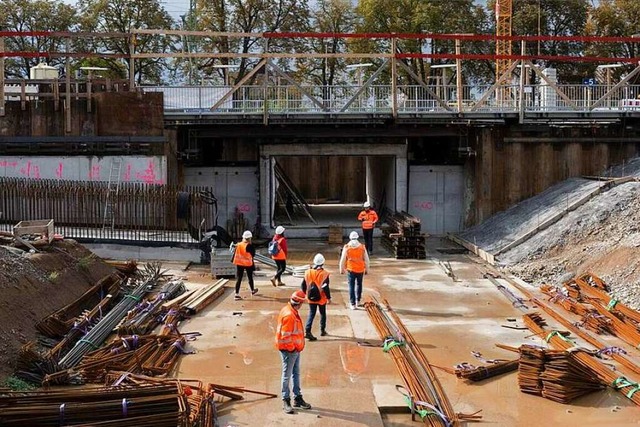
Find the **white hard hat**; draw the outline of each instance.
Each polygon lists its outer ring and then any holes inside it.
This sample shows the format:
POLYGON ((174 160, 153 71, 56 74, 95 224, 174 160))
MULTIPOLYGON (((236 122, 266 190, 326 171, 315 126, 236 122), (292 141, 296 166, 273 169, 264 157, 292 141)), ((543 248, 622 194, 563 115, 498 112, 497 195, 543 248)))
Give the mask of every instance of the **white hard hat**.
POLYGON ((315 255, 313 261, 314 265, 319 266, 324 265, 325 261, 325 259, 323 255, 319 253, 315 255))
POLYGON ((245 239, 250 239, 252 238, 252 234, 251 231, 247 230, 248 231, 244 231, 243 235, 242 233, 242 238, 245 239))
POLYGON ((349 236, 350 240, 357 240, 359 237, 358 233, 356 231, 352 231, 349 236))
POLYGON ((283 234, 285 230, 286 229, 282 226, 278 226, 277 228, 276 226, 275 233, 278 234, 283 234))
POLYGON ((363 206, 364 208, 368 208, 370 207, 370 203, 367 201, 365 202, 364 202, 363 206))

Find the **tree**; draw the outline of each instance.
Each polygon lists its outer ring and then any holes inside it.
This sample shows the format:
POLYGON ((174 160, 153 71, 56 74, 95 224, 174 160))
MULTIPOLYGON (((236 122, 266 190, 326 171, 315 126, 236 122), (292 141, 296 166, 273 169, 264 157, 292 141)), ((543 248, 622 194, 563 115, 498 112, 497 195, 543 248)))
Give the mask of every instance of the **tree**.
MULTIPOLYGON (((70 31, 75 27, 77 19, 76 13, 73 7, 65 4, 61 1, 31 0, 0 0, 0 31, 70 31)), ((7 37, 5 41, 5 51, 34 52, 44 52, 65 51, 65 41, 59 37, 27 36, 7 37)), ((21 57, 19 58, 9 58, 5 63, 5 71, 8 78, 21 78, 28 77, 30 68, 44 59, 21 57)), ((55 66, 64 62, 64 58, 48 58, 49 65, 55 66)))
MULTIPOLYGON (((158 0, 80 0, 78 5, 82 15, 81 26, 82 31, 127 33, 133 29, 169 29, 174 27, 174 21, 162 6, 158 0)), ((167 61, 162 58, 136 59, 135 66, 135 77, 138 84, 149 82, 160 83, 163 78, 163 74, 166 70, 167 61)), ((131 54, 129 38, 124 37, 100 37, 86 40, 85 48, 100 52, 109 52, 127 55, 131 54)), ((139 35, 135 38, 134 52, 155 53, 165 53, 170 51, 174 44, 170 38, 162 36, 150 35, 139 35)), ((103 63, 115 71, 125 68, 129 74, 129 65, 127 61, 111 58, 105 58, 103 63)))
MULTIPOLYGON (((197 0, 196 9, 191 13, 197 30, 241 32, 247 33, 254 32, 276 32, 305 31, 309 29, 309 8, 306 0, 197 0)), ((194 45, 197 49, 208 52, 226 53, 230 52, 243 54, 261 52, 266 49, 270 52, 293 52, 304 50, 305 41, 282 38, 268 39, 268 46, 263 45, 267 39, 247 36, 245 37, 226 37, 203 39, 194 45)), ((206 75, 216 75, 221 76, 229 69, 217 69, 213 66, 217 64, 237 66, 230 80, 236 82, 243 78, 259 60, 245 57, 240 59, 238 63, 230 65, 228 59, 200 61, 199 71, 206 75)), ((290 61, 277 61, 286 69, 291 66, 290 61)))
MULTIPOLYGON (((514 0, 513 7, 512 31, 513 35, 575 36, 584 34, 584 30, 591 7, 590 0, 514 0)), ((585 44, 580 42, 569 42, 546 41, 535 43, 527 43, 527 54, 531 55, 558 56, 579 56, 584 52, 585 44)), ((588 72, 589 64, 573 62, 547 61, 538 61, 542 67, 552 67, 557 69, 559 80, 566 82, 580 82, 588 72)), ((514 46, 514 53, 519 54, 521 50, 520 46, 514 46)))
MULTIPOLYGON (((431 33, 444 33, 477 34, 486 32, 489 27, 485 10, 473 0, 401 0, 397 1, 379 0, 360 0, 357 10, 363 20, 357 31, 361 32, 431 33)), ((455 53, 455 44, 453 40, 408 39, 399 41, 397 47, 399 53, 455 53)), ((430 75, 429 65, 440 62, 421 59, 404 60, 418 75, 425 79, 430 75)), ((473 80, 481 77, 482 73, 476 68, 474 63, 467 62, 463 64, 466 78, 473 80)), ((388 40, 380 40, 370 43, 369 49, 388 52, 390 48, 388 40)), ((463 51, 469 50, 475 53, 485 53, 480 51, 481 46, 466 41, 463 45, 463 51)), ((407 83, 412 79, 406 77, 407 83)))
MULTIPOLYGON (((635 37, 640 35, 640 15, 638 12, 638 2, 635 0, 601 0, 598 6, 594 8, 590 17, 586 30, 587 34, 599 36, 635 37)), ((604 44, 594 44, 589 47, 589 51, 598 56, 635 57, 640 55, 640 38, 638 43, 604 44)))

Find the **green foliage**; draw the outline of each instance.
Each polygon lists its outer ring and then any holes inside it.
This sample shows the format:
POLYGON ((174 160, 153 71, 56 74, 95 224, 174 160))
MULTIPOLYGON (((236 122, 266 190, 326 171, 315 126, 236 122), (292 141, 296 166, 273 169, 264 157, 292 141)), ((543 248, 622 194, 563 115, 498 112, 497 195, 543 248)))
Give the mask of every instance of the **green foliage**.
MULTIPOLYGON (((174 21, 158 0, 80 0, 78 4, 81 15, 80 27, 82 31, 115 32, 126 33, 134 29, 174 29, 174 21)), ((137 84, 148 83, 156 84, 161 83, 163 73, 167 67, 167 61, 161 58, 136 59, 134 67, 137 84)), ((137 35, 133 44, 133 53, 150 52, 163 53, 171 51, 174 47, 175 41, 169 37, 158 35, 137 35)), ((83 47, 88 50, 105 51, 127 55, 131 54, 131 47, 130 40, 125 37, 111 37, 105 38, 85 39, 83 47)), ((105 65, 116 73, 121 73, 124 66, 129 76, 129 63, 115 58, 103 59, 105 65)))
MULTIPOLYGON (((57 0, 52 1, 40 0, 0 0, 0 31, 69 31, 74 29, 77 22, 77 15, 74 7, 57 0)), ((6 37, 5 50, 23 52, 39 52, 64 51, 66 41, 59 37, 22 37, 6 37)), ((45 59, 49 61, 49 65, 58 66, 63 62, 65 58, 21 58, 7 58, 5 66, 5 74, 7 78, 25 78, 29 76, 29 69, 45 59)))
POLYGON ((89 268, 94 261, 94 255, 92 254, 78 260, 78 261, 77 265, 79 269, 86 272, 89 271, 89 268))
POLYGON ((9 388, 13 391, 27 391, 36 389, 37 388, 28 383, 21 379, 14 376, 10 376, 3 382, 3 386, 9 388))

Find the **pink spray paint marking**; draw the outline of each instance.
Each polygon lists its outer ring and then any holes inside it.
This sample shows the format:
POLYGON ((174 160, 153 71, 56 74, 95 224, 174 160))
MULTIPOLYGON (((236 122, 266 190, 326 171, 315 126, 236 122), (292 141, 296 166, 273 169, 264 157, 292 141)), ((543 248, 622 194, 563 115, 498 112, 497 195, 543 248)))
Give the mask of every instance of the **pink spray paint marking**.
POLYGON ((126 167, 126 170, 123 179, 128 182, 131 180, 131 173, 132 167, 130 163, 128 163, 126 167))
POLYGON ((58 167, 56 168, 55 175, 58 177, 56 178, 62 179, 63 177, 64 170, 64 166, 62 162, 59 162, 58 167))
POLYGON ((41 178, 39 166, 35 165, 33 168, 33 178, 39 180, 41 178))
POLYGON ((31 162, 29 161, 27 161, 27 165, 21 168, 20 169, 20 174, 27 177, 30 177, 31 171, 31 162))
POLYGON ((244 213, 250 212, 252 209, 251 210, 251 205, 247 203, 239 203, 237 207, 238 211, 244 213))
POLYGON ((136 178, 147 184, 163 184, 162 178, 156 178, 155 166, 152 160, 150 160, 146 169, 142 172, 138 172, 135 174, 136 178))
POLYGON ((4 160, 0 161, 0 167, 6 167, 13 168, 17 167, 18 162, 12 161, 11 161, 4 160))
POLYGON ((99 180, 100 178, 101 173, 101 169, 100 165, 95 165, 93 166, 92 166, 88 176, 89 180, 99 180))

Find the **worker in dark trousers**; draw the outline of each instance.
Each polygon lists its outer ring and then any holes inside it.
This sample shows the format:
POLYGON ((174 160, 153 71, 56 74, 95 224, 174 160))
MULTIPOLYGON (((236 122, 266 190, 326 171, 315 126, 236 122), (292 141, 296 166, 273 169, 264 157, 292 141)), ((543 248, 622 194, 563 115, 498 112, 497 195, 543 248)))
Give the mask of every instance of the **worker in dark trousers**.
POLYGON ((326 328, 327 322, 326 307, 331 301, 331 297, 329 285, 330 281, 330 273, 324 269, 325 257, 319 253, 313 258, 313 266, 306 271, 301 286, 302 291, 305 292, 310 309, 305 328, 305 338, 311 341, 317 340, 311 331, 316 312, 319 310, 320 314, 320 322, 321 336, 328 335, 326 328))
POLYGON ((372 255, 373 249, 373 234, 375 226, 379 218, 377 214, 371 207, 368 201, 363 204, 364 210, 360 212, 358 216, 358 220, 362 222, 362 230, 366 248, 368 253, 372 255))
POLYGON ((283 226, 278 226, 275 231, 275 234, 272 241, 277 243, 278 252, 270 256, 275 261, 277 269, 274 277, 270 279, 273 286, 285 286, 281 279, 282 274, 285 272, 287 263, 287 255, 288 251, 287 240, 284 235, 285 229, 283 226))
POLYGON ((233 259, 233 263, 237 266, 236 273, 237 278, 235 288, 235 300, 241 300, 240 292, 240 288, 244 273, 246 272, 252 296, 254 295, 259 291, 254 286, 253 272, 255 269, 254 261, 255 249, 251 241, 252 237, 252 233, 248 230, 243 233, 241 242, 236 245, 233 259))

